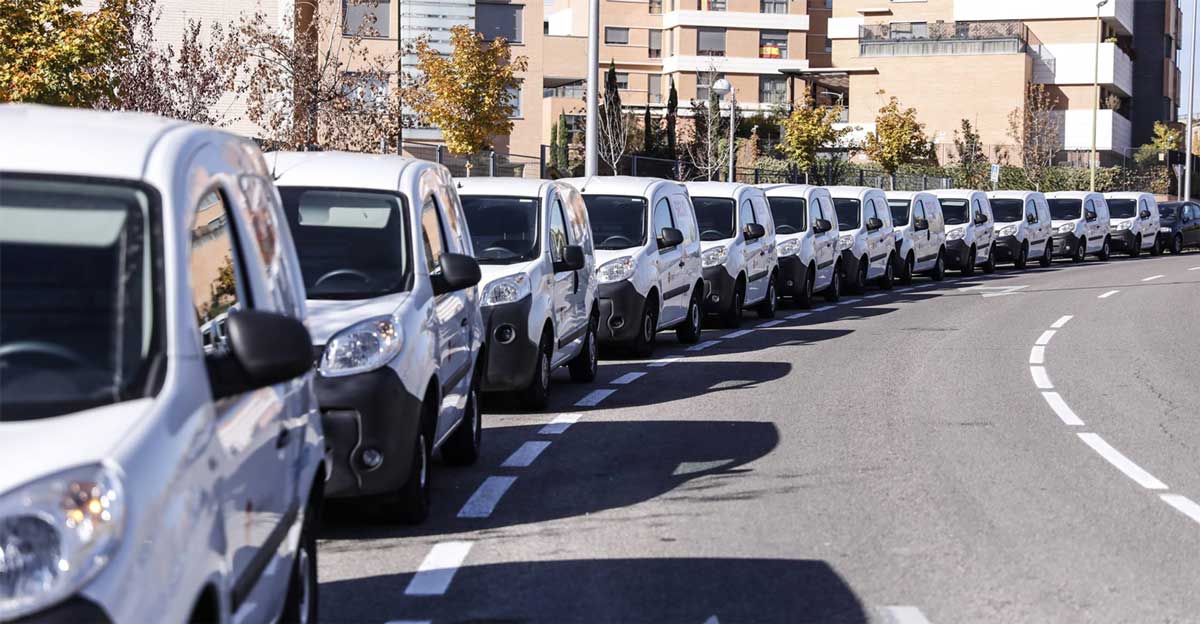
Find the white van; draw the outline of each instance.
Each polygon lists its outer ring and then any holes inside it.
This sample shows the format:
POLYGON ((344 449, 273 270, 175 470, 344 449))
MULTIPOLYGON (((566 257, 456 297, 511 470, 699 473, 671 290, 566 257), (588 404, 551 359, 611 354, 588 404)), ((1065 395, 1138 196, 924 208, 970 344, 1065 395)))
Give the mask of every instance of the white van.
POLYGON ((326 471, 321 426, 312 387, 312 365, 299 267, 269 171, 255 143, 218 130, 145 115, 20 105, 0 105, 0 257, 0 562, 0 621, 74 622, 311 621, 317 617, 316 529, 326 471), (223 332, 210 332, 210 350, 204 349, 200 326, 226 313, 223 332))
POLYGON ((1161 254, 1164 246, 1158 235, 1160 227, 1159 211, 1156 199, 1152 194, 1136 192, 1121 192, 1104 194, 1109 213, 1110 221, 1110 243, 1114 251, 1120 251, 1136 258, 1143 250, 1156 256, 1161 254))
POLYGON ((1051 213, 1055 256, 1069 257, 1075 263, 1084 261, 1087 255, 1093 254, 1102 261, 1108 261, 1111 247, 1109 229, 1110 221, 1108 207, 1103 195, 1095 192, 1065 191, 1046 194, 1046 198, 1051 213))
POLYGON ((620 176, 564 180, 582 192, 595 244, 600 314, 599 336, 601 343, 630 346, 636 355, 645 356, 652 352, 658 331, 674 328, 681 343, 695 343, 700 339, 704 290, 700 254, 701 244, 691 202, 682 184, 661 179, 620 176))
POLYGON ((441 165, 397 156, 327 152, 282 153, 268 154, 296 246, 305 285, 314 353, 320 365, 316 388, 333 465, 325 496, 332 498, 372 498, 387 519, 413 524, 424 520, 429 510, 429 461, 436 450, 448 464, 471 464, 479 455, 481 423, 477 394, 483 333, 476 284, 481 279, 462 209, 448 171, 441 165))
POLYGON ((559 182, 514 178, 475 178, 458 180, 458 189, 476 256, 482 271, 481 305, 486 339, 481 389, 486 392, 515 391, 526 406, 539 410, 547 405, 553 369, 566 365, 574 382, 593 381, 597 371, 597 334, 599 317, 592 236, 583 199, 572 186, 559 182))
POLYGON ((996 246, 997 260, 1012 261, 1016 269, 1025 269, 1030 258, 1036 258, 1042 267, 1050 267, 1053 256, 1053 245, 1051 217, 1045 196, 1038 191, 996 191, 988 194, 996 230, 996 246))
POLYGON ((899 261, 898 280, 904 284, 911 284, 915 274, 926 274, 936 281, 944 280, 945 270, 946 240, 945 226, 937 197, 928 192, 890 191, 886 193, 896 235, 896 248, 899 261))
POLYGON ((932 191, 940 203, 947 233, 947 255, 948 265, 959 270, 962 275, 969 276, 974 274, 976 267, 982 268, 985 273, 994 273, 996 264, 994 223, 987 194, 981 191, 956 189, 932 191))
POLYGON ((687 182, 685 186, 692 201, 702 244, 701 254, 705 287, 704 312, 718 315, 727 327, 738 326, 744 307, 756 306, 760 317, 769 318, 775 315, 777 300, 777 279, 778 269, 773 218, 763 191, 756 187, 743 184, 719 182, 687 182))
POLYGON ((891 289, 894 279, 896 247, 891 215, 886 196, 882 190, 868 187, 836 186, 827 189, 832 197, 839 223, 839 247, 841 258, 843 283, 850 292, 861 292, 869 281, 876 280, 880 288, 891 289))
POLYGON ((775 225, 776 245, 780 272, 778 288, 781 295, 792 299, 795 304, 806 307, 811 303, 814 293, 822 293, 827 301, 838 301, 841 290, 841 267, 838 247, 839 229, 832 198, 825 188, 807 185, 774 184, 761 186, 766 195, 775 225))

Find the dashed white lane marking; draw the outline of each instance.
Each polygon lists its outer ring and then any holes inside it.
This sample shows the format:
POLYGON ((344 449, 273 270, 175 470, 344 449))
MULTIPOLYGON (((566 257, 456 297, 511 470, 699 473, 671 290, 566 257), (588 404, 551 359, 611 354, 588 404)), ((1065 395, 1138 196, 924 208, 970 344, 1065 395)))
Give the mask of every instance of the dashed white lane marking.
POLYGON ((1073 315, 1064 315, 1054 322, 1050 327, 1053 329, 1059 329, 1065 326, 1073 317, 1073 315))
POLYGON ((1103 299, 1108 298, 1120 292, 1119 290, 1110 290, 1098 296, 1099 299, 1103 299))
POLYGON ((1051 383, 1044 366, 1030 366, 1030 371, 1036 386, 1040 389, 1053 389, 1053 384, 1051 383))
POLYGON ((1043 346, 1048 344, 1051 339, 1052 339, 1057 332, 1054 330, 1045 330, 1039 337, 1035 342, 1035 345, 1043 346))
POLYGON ((1144 278, 1140 281, 1145 282, 1147 282, 1159 279, 1160 278, 1164 277, 1164 275, 1160 274, 1159 275, 1155 275, 1144 278))
POLYGON ((615 385, 626 385, 645 375, 645 372, 629 372, 613 380, 611 383, 615 385))
POLYGON ((1143 487, 1149 489, 1162 490, 1167 489, 1167 486, 1145 470, 1130 460, 1110 445, 1096 433, 1078 433, 1078 437, 1120 471, 1143 487))
POLYGON ((1176 494, 1161 494, 1160 497, 1163 501, 1170 505, 1196 522, 1200 523, 1200 506, 1188 498, 1184 496, 1176 494))
POLYGON ((837 307, 836 305, 827 305, 816 308, 811 311, 815 313, 818 312, 822 312, 826 311, 831 310, 837 307))
POLYGON ((1193 267, 1186 270, 1190 271, 1196 271, 1200 270, 1200 266, 1196 266, 1198 267, 1193 267))
POLYGON ((789 320, 794 320, 802 318, 809 316, 812 312, 798 312, 793 314, 786 317, 789 320))
POLYGON ((599 390, 594 390, 586 395, 574 404, 575 406, 590 407, 596 406, 609 396, 617 391, 614 389, 597 389, 599 390))
POLYGON ((708 340, 710 341, 705 341, 690 347, 686 350, 691 352, 700 351, 706 349, 719 343, 719 340, 708 340))
POLYGON ((880 608, 884 616, 885 620, 891 624, 931 624, 920 609, 914 606, 885 606, 880 608))
POLYGON ((757 325, 756 328, 768 328, 777 326, 785 322, 781 319, 777 319, 764 322, 757 325))
POLYGON ((716 615, 715 614, 711 616, 702 624, 720 624, 720 623, 716 615))
POLYGON ((681 462, 672 473, 672 476, 679 476, 698 473, 710 470, 731 464, 736 460, 733 459, 726 459, 703 462, 681 462))
POLYGON ((664 367, 682 359, 680 356, 670 356, 651 362, 646 365, 649 367, 664 367))
POLYGON ((405 595, 416 596, 439 596, 445 594, 456 573, 468 554, 473 543, 468 540, 436 543, 421 564, 405 590, 405 595))
POLYGON ((457 517, 462 518, 486 518, 490 516, 500 499, 516 481, 516 477, 508 476, 488 476, 458 512, 457 517))
POLYGON ((895 290, 896 293, 904 293, 909 292, 913 290, 918 287, 903 287, 905 288, 900 288, 895 290))
POLYGON ((840 305, 851 305, 859 303, 864 299, 862 298, 853 298, 849 299, 844 299, 840 301, 840 305))
POLYGON ((723 335, 721 339, 730 339, 737 338, 753 333, 754 329, 742 329, 723 335))
POLYGON ((524 443, 505 460, 500 467, 511 468, 520 468, 527 467, 532 464, 543 451, 550 446, 550 441, 528 441, 524 443))
POLYGON ((1030 364, 1044 364, 1045 360, 1045 346, 1035 346, 1031 349, 1029 361, 1030 364))
POLYGON ((874 299, 878 298, 885 297, 888 295, 885 293, 877 293, 875 294, 874 294, 863 297, 863 299, 874 299))
POLYGON ((1072 426, 1081 426, 1085 424, 1071 409, 1057 392, 1042 392, 1043 397, 1051 408, 1065 425, 1072 426))
POLYGON ((557 435, 566 431, 571 425, 576 423, 581 418, 582 414, 576 413, 565 413, 557 416, 549 423, 542 427, 539 431, 539 435, 557 435))

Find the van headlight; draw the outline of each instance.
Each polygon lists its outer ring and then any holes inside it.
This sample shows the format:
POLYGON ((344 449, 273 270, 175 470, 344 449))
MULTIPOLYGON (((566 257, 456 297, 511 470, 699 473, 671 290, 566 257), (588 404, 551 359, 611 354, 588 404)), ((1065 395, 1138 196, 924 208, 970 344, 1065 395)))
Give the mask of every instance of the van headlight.
POLYGON ((7 621, 59 602, 77 592, 108 563, 122 535, 125 515, 125 503, 120 479, 115 470, 99 464, 70 469, 29 483, 0 496, 0 620, 7 621))
POLYGON ((1000 236, 1014 236, 1017 234, 1018 226, 1016 225, 1009 225, 1000 230, 1000 236))
POLYGON ((327 377, 341 377, 370 371, 384 366, 400 352, 403 342, 402 330, 389 315, 362 321, 343 330, 332 337, 327 344, 321 358, 320 367, 320 374, 327 377))
POLYGON ((481 300, 481 306, 491 306, 516 302, 531 294, 529 279, 524 273, 500 278, 488 283, 483 290, 481 300))
POLYGON ((1132 222, 1118 222, 1111 224, 1110 231, 1117 231, 1130 229, 1132 222))
POLYGON ((779 257, 783 257, 795 255, 800 251, 801 245, 801 241, 798 239, 793 239, 782 242, 778 245, 777 252, 779 257))
POLYGON ((1065 224, 1058 227, 1057 230, 1058 233, 1072 233, 1075 229, 1075 224, 1065 224))
POLYGON ((966 231, 966 228, 958 228, 953 230, 949 230, 947 233, 947 240, 958 240, 962 239, 966 231))
POLYGON ((598 268, 596 272, 597 277, 600 283, 611 283, 625 280, 632 276, 636 266, 633 258, 629 256, 625 256, 608 262, 598 268))
POLYGON ((702 268, 709 268, 722 265, 726 262, 728 256, 728 249, 724 246, 718 246, 707 250, 702 253, 702 268))
POLYGON ((853 246, 854 238, 854 234, 848 234, 846 235, 840 235, 838 242, 838 250, 841 251, 849 249, 853 246))

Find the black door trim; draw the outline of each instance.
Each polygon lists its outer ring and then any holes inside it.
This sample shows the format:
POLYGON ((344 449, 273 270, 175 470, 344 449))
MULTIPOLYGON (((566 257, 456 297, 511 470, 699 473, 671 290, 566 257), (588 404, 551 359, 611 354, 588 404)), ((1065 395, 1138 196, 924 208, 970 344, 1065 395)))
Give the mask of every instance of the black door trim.
POLYGON ((288 534, 299 514, 299 504, 293 503, 274 528, 264 544, 257 551, 247 567, 234 583, 231 594, 231 613, 236 613, 248 597, 288 534))
POLYGON ((682 286, 666 292, 663 299, 670 299, 684 293, 690 288, 690 284, 686 284, 682 286))
POLYGON ((754 282, 760 280, 768 275, 769 271, 763 271, 756 274, 752 274, 748 278, 750 282, 754 282))
POLYGON ((586 334, 589 324, 585 323, 577 329, 572 331, 571 333, 560 337, 558 341, 558 348, 561 348, 569 344, 580 337, 586 334))

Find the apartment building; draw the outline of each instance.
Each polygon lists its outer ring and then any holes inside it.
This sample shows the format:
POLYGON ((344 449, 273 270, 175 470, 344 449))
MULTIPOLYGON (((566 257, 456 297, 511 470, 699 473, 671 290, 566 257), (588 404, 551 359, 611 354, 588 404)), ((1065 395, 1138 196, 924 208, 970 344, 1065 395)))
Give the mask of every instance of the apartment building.
POLYGON ((1043 83, 1057 99, 1065 158, 1085 158, 1091 147, 1097 45, 1100 92, 1096 145, 1105 160, 1113 161, 1147 138, 1155 119, 1172 119, 1178 96, 1177 47, 1180 17, 1176 0, 1110 0, 1098 10, 1094 0, 835 0, 827 31, 833 43, 832 65, 845 71, 849 123, 870 130, 877 110, 892 96, 915 109, 936 143, 946 146, 964 118, 975 124, 984 143, 1000 147, 1014 142, 1008 135, 1010 111, 1023 108, 1026 84, 1043 83))

